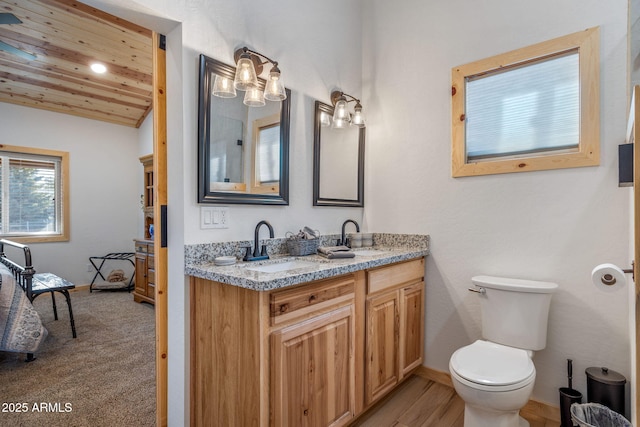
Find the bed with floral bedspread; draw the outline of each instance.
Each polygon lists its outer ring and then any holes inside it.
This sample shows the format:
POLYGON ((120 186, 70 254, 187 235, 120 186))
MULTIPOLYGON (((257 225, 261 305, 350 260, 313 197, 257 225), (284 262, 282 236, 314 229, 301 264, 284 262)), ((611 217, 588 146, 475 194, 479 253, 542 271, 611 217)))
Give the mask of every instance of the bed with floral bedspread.
POLYGON ((23 289, 18 285, 11 272, 6 266, 0 264, 0 351, 28 353, 30 359, 32 354, 36 352, 46 337, 48 332, 44 327, 38 314, 27 297, 23 289))

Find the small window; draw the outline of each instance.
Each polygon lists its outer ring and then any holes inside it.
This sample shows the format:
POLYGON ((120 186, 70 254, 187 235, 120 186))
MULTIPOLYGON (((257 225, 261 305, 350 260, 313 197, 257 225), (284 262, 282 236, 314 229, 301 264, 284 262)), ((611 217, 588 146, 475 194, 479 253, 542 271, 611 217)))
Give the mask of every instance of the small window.
POLYGON ((452 175, 456 177, 599 165, 599 36, 598 27, 587 30, 452 69, 452 108, 453 118, 452 141, 452 175))
POLYGON ((23 242, 68 241, 68 182, 67 178, 68 162, 68 153, 55 151, 1 145, 0 150, 0 236, 23 242))

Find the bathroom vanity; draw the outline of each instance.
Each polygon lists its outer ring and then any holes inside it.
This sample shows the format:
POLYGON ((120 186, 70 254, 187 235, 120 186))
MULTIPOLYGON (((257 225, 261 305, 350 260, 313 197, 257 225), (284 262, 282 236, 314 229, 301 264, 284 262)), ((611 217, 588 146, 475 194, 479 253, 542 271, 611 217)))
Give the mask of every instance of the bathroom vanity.
POLYGON ((244 263, 218 268, 210 263, 187 263, 187 272, 191 277, 191 425, 322 426, 346 425, 394 388, 422 362, 424 333, 425 257, 428 253, 428 235, 420 247, 389 246, 363 250, 352 259, 328 260, 317 255, 302 257, 276 257, 266 262, 244 263))

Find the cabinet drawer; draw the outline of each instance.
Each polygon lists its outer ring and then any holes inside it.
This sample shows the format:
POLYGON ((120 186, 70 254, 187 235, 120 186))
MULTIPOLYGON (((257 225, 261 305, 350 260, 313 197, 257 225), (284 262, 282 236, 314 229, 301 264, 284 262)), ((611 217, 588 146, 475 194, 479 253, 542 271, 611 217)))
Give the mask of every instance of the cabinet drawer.
POLYGON ((149 284, 154 284, 155 282, 155 271, 150 269, 147 272, 147 280, 149 284))
POLYGON ((300 287, 273 292, 270 296, 270 316, 272 325, 279 325, 291 319, 307 315, 313 314, 319 311, 336 305, 354 298, 355 282, 353 275, 349 275, 338 278, 334 278, 316 282, 300 287))
POLYGON ((147 268, 152 269, 156 268, 155 267, 154 255, 148 255, 147 260, 147 268))
POLYGON ((150 254, 154 254, 154 244, 148 244, 147 247, 147 252, 150 254))
POLYGON ((367 278, 368 294, 370 294, 399 286, 408 283, 420 280, 424 277, 424 258, 418 259, 379 268, 367 271, 367 278))
POLYGON ((136 242, 135 245, 135 251, 141 253, 147 253, 147 249, 148 245, 144 243, 138 242, 136 242))

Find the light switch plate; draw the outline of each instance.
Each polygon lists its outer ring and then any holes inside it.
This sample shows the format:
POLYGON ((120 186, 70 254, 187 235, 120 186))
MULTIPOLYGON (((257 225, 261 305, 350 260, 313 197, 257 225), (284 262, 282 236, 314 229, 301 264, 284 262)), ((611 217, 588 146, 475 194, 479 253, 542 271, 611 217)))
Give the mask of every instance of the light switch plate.
POLYGON ((218 229, 229 228, 229 214, 228 207, 220 207, 202 206, 200 214, 200 229, 218 229))

